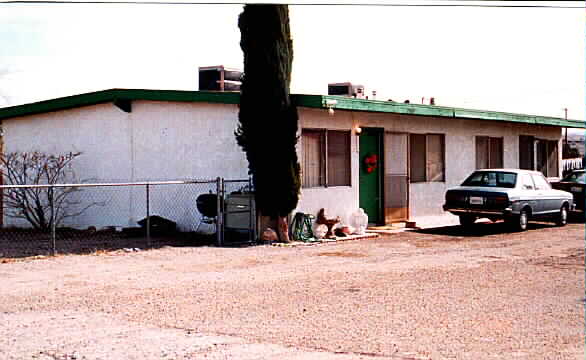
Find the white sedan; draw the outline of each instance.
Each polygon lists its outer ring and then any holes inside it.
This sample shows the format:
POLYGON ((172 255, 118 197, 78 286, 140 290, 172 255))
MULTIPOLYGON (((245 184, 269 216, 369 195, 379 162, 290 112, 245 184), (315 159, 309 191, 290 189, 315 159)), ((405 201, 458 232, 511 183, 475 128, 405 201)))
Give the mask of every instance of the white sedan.
POLYGON ((568 212, 574 208, 572 193, 553 189, 541 172, 535 171, 515 169, 486 169, 475 171, 460 186, 449 189, 446 193, 443 209, 459 216, 461 225, 468 226, 472 224, 479 218, 488 218, 494 221, 499 219, 503 219, 513 225, 520 231, 526 230, 528 221, 535 218, 553 219, 560 226, 567 224, 568 212))

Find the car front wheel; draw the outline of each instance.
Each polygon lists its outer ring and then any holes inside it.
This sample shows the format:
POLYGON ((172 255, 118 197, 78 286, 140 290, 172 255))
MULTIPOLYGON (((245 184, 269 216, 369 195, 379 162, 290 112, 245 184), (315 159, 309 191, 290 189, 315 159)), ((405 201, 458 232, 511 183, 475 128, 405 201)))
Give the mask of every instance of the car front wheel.
POLYGON ((564 206, 562 206, 556 222, 558 226, 565 226, 567 223, 568 215, 568 211, 566 207, 564 206))

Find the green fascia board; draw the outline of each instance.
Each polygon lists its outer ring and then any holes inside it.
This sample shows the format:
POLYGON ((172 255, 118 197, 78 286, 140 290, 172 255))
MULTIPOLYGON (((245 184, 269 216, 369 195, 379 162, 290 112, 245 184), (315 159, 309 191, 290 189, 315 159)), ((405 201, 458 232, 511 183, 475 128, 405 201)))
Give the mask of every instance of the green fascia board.
POLYGON ((333 96, 327 96, 324 102, 327 106, 327 100, 336 100, 337 104, 333 107, 336 108, 359 111, 364 111, 390 113, 405 114, 444 117, 453 117, 453 109, 445 107, 420 105, 416 104, 409 104, 393 102, 361 99, 355 99, 347 97, 333 96))
POLYGON ((465 109, 455 109, 454 113, 457 118, 490 120, 510 122, 524 123, 540 125, 556 126, 574 128, 586 128, 586 122, 582 121, 550 117, 531 115, 520 114, 500 112, 465 109))
POLYGON ((113 90, 107 90, 103 91, 71 96, 43 101, 27 104, 8 107, 4 108, 0 108, 0 120, 10 118, 61 110, 91 105, 113 101, 113 90))
POLYGON ((454 118, 498 121, 511 122, 564 127, 573 128, 586 128, 586 122, 582 121, 540 116, 491 111, 468 109, 430 105, 409 104, 386 101, 374 100, 356 99, 342 96, 304 95, 294 95, 294 102, 300 107, 319 108, 326 109, 331 106, 336 110, 362 111, 384 113, 405 114, 427 116, 433 116, 443 118, 454 118), (327 105, 332 101, 336 101, 335 105, 327 105))
MULTIPOLYGON (((299 107, 326 109, 331 106, 335 109, 341 110, 431 116, 442 118, 453 118, 500 121, 575 128, 586 128, 586 123, 582 121, 540 116, 458 108, 430 105, 409 104, 375 100, 356 99, 342 96, 308 95, 292 95, 292 102, 299 107), (335 100, 334 106, 327 104, 335 100)), ((240 94, 235 92, 184 91, 178 90, 114 89, 106 90, 54 99, 4 108, 0 108, 0 120, 16 117, 69 109, 121 100, 137 100, 183 102, 203 102, 236 105, 240 103, 240 94)))
POLYGON ((70 109, 80 107, 112 102, 119 100, 142 100, 161 101, 184 102, 203 102, 227 104, 239 104, 240 100, 240 93, 224 92, 184 91, 174 90, 150 90, 128 89, 111 89, 101 91, 65 97, 9 107, 4 108, 0 108, 0 120, 5 119, 36 114, 70 109))

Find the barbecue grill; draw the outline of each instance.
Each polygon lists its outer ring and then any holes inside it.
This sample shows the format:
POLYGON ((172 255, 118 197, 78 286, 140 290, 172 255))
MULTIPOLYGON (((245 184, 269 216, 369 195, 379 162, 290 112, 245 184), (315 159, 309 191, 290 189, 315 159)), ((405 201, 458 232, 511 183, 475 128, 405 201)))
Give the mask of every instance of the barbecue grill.
POLYGON ((198 210, 202 216, 199 223, 194 231, 197 232, 199 228, 202 223, 213 224, 217 226, 218 195, 211 193, 203 194, 199 195, 196 200, 196 206, 198 210))

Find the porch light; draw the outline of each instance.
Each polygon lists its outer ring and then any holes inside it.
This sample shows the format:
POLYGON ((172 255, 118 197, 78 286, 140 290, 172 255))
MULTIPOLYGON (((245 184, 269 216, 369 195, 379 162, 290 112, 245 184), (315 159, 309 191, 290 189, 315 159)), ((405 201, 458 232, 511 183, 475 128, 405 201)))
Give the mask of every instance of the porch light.
POLYGON ((327 107, 329 115, 332 116, 334 115, 334 107, 337 103, 337 100, 329 99, 328 98, 325 102, 325 106, 327 107))
POLYGON ((360 136, 362 132, 362 127, 361 129, 360 125, 357 124, 353 127, 354 133, 356 136, 360 136))

